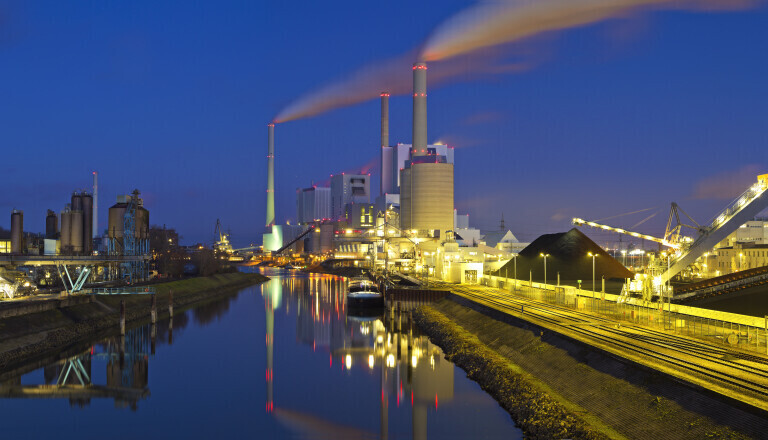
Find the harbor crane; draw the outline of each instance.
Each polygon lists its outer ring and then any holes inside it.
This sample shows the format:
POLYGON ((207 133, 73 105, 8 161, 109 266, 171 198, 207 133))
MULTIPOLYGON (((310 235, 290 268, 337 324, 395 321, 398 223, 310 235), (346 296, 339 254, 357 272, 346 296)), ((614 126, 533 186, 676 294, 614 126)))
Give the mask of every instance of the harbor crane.
POLYGON ((757 181, 735 199, 708 224, 703 226, 697 223, 675 203, 672 203, 664 238, 655 237, 576 218, 572 219, 575 225, 585 225, 605 230, 612 231, 656 242, 671 248, 667 258, 667 268, 659 270, 660 274, 647 278, 641 283, 636 283, 631 292, 642 292, 647 299, 654 295, 672 297, 671 288, 667 284, 672 278, 713 248, 742 225, 754 217, 768 206, 768 174, 757 175, 757 181), (696 231, 696 239, 681 235, 683 226, 696 231), (694 224, 690 225, 681 222, 680 212, 694 224))

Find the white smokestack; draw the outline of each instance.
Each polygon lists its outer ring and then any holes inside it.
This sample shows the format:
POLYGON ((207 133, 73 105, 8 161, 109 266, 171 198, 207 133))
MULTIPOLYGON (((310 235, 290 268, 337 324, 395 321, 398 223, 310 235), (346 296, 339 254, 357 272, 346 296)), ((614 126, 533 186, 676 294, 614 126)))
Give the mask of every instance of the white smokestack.
POLYGON ((381 146, 385 147, 389 146, 389 100, 390 94, 385 92, 381 94, 381 146))
POLYGON ((270 123, 268 126, 268 148, 267 193, 266 220, 266 226, 272 226, 275 222, 275 211, 274 188, 274 123, 270 123))
POLYGON ((412 155, 417 156, 426 155, 427 143, 427 107, 426 98, 427 94, 426 87, 426 81, 427 67, 425 62, 418 62, 413 65, 413 112, 412 155))

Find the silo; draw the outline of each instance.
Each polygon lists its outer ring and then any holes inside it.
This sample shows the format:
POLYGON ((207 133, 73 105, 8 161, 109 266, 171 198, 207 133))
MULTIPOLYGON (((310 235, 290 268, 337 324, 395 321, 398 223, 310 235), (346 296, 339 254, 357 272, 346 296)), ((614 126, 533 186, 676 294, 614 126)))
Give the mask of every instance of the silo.
POLYGON ((454 183, 454 173, 453 164, 445 163, 417 163, 411 165, 410 174, 410 196, 409 205, 411 229, 424 230, 440 230, 442 235, 445 231, 454 229, 453 221, 454 183))
POLYGON ((46 221, 46 239, 55 239, 57 235, 58 231, 58 218, 56 214, 53 210, 47 210, 46 221))
POLYGON ((72 247, 72 252, 75 254, 81 254, 83 251, 83 244, 84 240, 83 231, 83 210, 74 210, 70 212, 71 218, 71 234, 70 238, 72 247))
POLYGON ((82 211, 83 208, 81 194, 77 192, 73 192, 71 198, 71 202, 70 206, 72 211, 82 211))
POLYGON ((61 254, 68 255, 72 253, 71 234, 71 229, 72 219, 70 209, 68 204, 61 213, 61 227, 60 231, 61 241, 60 248, 61 254))
POLYGON ((23 223, 23 211, 13 209, 11 217, 11 252, 14 254, 22 254, 23 223))
POLYGON ((142 240, 149 239, 149 211, 142 206, 137 207, 137 216, 135 224, 136 230, 136 237, 142 240))
POLYGON ((107 234, 109 239, 113 240, 117 243, 116 250, 122 251, 123 242, 124 220, 124 215, 127 208, 127 204, 119 202, 109 208, 108 215, 108 229, 107 234))
POLYGON ((83 250, 84 254, 89 255, 93 253, 93 199, 92 195, 86 192, 82 192, 81 196, 83 216, 83 250))

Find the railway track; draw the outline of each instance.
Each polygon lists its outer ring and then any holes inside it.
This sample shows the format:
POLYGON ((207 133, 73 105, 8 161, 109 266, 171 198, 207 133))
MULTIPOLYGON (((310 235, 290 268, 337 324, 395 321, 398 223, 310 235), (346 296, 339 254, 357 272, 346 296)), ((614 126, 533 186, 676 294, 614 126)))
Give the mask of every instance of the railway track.
POLYGON ((488 306, 502 312, 521 317, 560 333, 599 347, 611 353, 655 369, 660 369, 682 380, 711 389, 710 383, 730 391, 731 397, 746 396, 763 403, 763 409, 768 409, 768 358, 717 347, 688 337, 673 335, 637 324, 630 324, 606 317, 513 295, 508 292, 482 286, 473 287, 445 284, 455 293, 472 301, 488 306))

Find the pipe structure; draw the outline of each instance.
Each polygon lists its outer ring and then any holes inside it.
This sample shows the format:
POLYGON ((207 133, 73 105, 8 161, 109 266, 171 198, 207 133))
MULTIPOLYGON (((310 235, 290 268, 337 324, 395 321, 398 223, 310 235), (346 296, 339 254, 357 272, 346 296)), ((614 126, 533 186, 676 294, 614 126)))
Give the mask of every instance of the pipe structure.
POLYGON ((427 65, 423 62, 418 62, 413 65, 413 117, 412 146, 412 156, 422 156, 427 154, 427 86, 427 65))
POLYGON ((275 224, 275 210, 274 187, 274 123, 270 123, 268 126, 268 152, 267 189, 266 226, 271 226, 275 224))
POLYGON ((98 223, 98 172, 93 170, 93 196, 92 233, 92 238, 97 238, 99 234, 98 223))

